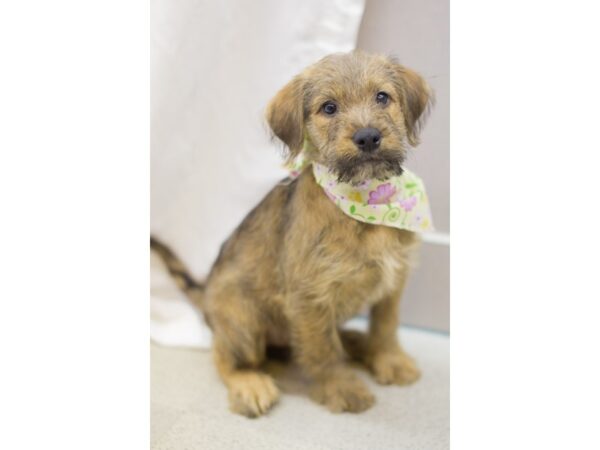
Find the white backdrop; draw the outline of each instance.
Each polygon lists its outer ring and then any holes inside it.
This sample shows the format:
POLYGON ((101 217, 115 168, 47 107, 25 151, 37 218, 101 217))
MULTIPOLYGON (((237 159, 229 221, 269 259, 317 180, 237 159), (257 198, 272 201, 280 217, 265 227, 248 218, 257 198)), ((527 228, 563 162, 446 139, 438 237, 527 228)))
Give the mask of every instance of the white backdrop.
MULTIPOLYGON (((204 0, 152 0, 151 16, 151 232, 177 252, 197 278, 203 278, 208 272, 222 242, 250 210, 285 173, 281 168, 281 160, 277 146, 271 143, 263 117, 264 107, 275 92, 304 67, 329 53, 354 49, 365 0, 338 0, 330 2, 307 0, 300 2, 229 0, 219 2, 204 0)), ((209 346, 210 334, 169 278, 157 258, 151 260, 152 279, 151 294, 151 337, 157 342, 168 345, 209 346)))

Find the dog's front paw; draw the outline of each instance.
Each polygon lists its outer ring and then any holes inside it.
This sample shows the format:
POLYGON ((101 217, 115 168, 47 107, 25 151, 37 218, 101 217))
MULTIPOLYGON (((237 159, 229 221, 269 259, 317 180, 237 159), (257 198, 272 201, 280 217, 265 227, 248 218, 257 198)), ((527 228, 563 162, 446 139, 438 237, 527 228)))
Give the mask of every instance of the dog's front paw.
POLYGON ((363 381, 351 373, 342 373, 344 374, 329 377, 325 380, 316 382, 312 390, 311 395, 314 400, 324 405, 331 411, 336 413, 345 412, 359 413, 368 409, 375 403, 375 398, 363 381))
POLYGON ((240 373, 230 378, 229 389, 229 395, 230 409, 234 412, 252 418, 266 414, 278 400, 279 396, 279 392, 273 380, 270 376, 261 373, 248 371, 240 373))
POLYGON ((390 384, 403 385, 407 385, 413 383, 418 380, 421 374, 413 359, 398 348, 392 351, 382 352, 375 355, 370 363, 370 367, 375 379, 378 383, 386 385, 390 384))

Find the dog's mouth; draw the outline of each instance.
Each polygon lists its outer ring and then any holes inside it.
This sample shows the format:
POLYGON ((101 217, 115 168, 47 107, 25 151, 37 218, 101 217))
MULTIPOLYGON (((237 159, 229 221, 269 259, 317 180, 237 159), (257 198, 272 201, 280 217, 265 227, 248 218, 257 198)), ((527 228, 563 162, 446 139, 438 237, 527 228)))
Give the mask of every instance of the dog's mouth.
POLYGON ((384 180, 393 176, 400 176, 403 172, 402 164, 405 159, 402 152, 394 151, 394 152, 382 150, 371 154, 367 153, 349 157, 345 157, 337 159, 331 168, 338 176, 338 181, 353 184, 358 184, 370 179, 384 180))

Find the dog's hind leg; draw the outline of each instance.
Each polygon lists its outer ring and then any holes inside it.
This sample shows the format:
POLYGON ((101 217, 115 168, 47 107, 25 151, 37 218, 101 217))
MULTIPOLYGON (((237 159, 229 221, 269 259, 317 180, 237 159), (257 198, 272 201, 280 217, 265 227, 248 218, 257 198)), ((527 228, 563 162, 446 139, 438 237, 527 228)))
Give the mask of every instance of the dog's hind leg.
POLYGON ((228 389, 230 408, 233 412, 249 417, 257 417, 266 413, 277 401, 279 397, 279 392, 272 377, 258 369, 256 361, 239 359, 240 354, 235 349, 227 348, 226 344, 217 339, 213 349, 215 362, 220 375, 228 389))
POLYGON ((266 413, 277 401, 279 397, 279 392, 272 377, 260 370, 260 366, 265 362, 266 354, 266 334, 257 312, 246 308, 236 309, 237 314, 223 315, 227 311, 222 309, 213 319, 213 329, 214 333, 213 352, 215 361, 219 374, 228 389, 230 408, 233 412, 249 417, 257 417, 266 413))

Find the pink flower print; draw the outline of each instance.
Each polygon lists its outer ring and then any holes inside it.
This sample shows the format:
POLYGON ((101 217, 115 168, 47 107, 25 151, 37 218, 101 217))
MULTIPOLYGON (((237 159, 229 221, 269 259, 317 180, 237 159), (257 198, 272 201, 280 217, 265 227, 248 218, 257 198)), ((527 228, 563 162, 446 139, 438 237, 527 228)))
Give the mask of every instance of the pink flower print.
POLYGON ((337 200, 337 197, 327 189, 324 189, 325 192, 328 197, 334 202, 338 201, 337 200))
POLYGON ((416 196, 412 196, 411 198, 405 199, 399 201, 400 205, 405 211, 409 212, 415 207, 417 202, 417 198, 416 196))
POLYGON ((383 204, 390 203, 392 196, 396 194, 396 188, 390 183, 385 183, 377 186, 376 190, 369 192, 368 204, 372 205, 375 204, 383 204))

